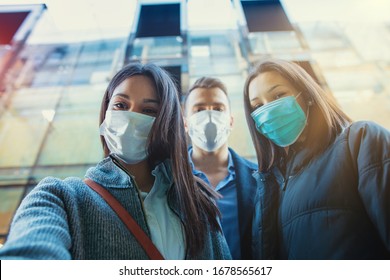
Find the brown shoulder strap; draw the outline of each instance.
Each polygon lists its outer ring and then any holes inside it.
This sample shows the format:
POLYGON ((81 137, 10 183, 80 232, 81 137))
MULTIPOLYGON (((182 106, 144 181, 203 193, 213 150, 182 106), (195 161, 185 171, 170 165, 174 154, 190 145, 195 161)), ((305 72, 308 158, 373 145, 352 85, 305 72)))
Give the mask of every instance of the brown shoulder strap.
POLYGON ((137 223, 133 218, 125 209, 114 196, 113 196, 103 187, 92 180, 87 178, 83 180, 87 185, 101 196, 111 207, 126 226, 131 233, 132 233, 139 243, 143 248, 150 259, 155 260, 164 260, 164 258, 148 236, 137 223))

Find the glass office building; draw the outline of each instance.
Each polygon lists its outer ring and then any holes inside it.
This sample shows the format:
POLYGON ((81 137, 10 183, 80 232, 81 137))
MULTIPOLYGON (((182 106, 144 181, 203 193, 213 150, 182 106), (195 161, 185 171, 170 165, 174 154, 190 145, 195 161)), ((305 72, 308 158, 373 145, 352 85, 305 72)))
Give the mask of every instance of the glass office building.
MULTIPOLYGON (((250 67, 263 57, 277 57, 295 61, 303 66, 329 94, 333 94, 346 112, 355 120, 372 120, 390 129, 390 21, 360 23, 339 21, 335 19, 327 21, 320 20, 300 21, 291 17, 287 8, 289 1, 254 1, 224 0, 202 1, 198 0, 150 1, 119 1, 130 8, 121 28, 109 29, 110 22, 98 21, 93 30, 84 29, 70 39, 65 39, 53 29, 53 18, 49 5, 0 5, 0 216, 0 243, 4 243, 13 214, 23 198, 43 177, 50 176, 64 178, 70 176, 83 177, 88 168, 95 165, 103 156, 99 137, 98 120, 101 99, 111 76, 125 64, 134 60, 153 62, 165 68, 176 81, 181 94, 185 94, 191 84, 201 76, 219 77, 227 86, 231 101, 234 127, 228 142, 238 153, 251 160, 255 160, 254 151, 245 120, 242 95, 244 82, 250 67), (49 34, 45 40, 43 29, 49 34), (90 36, 94 32, 98 35, 90 36)), ((126 14, 121 5, 121 15, 126 14)))

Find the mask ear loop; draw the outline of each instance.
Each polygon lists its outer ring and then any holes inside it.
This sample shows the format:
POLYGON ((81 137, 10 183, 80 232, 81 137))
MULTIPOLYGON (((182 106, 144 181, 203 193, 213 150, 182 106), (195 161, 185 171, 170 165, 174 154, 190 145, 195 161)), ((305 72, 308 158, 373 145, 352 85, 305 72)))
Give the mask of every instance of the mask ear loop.
POLYGON ((310 112, 310 108, 311 104, 309 106, 309 103, 307 107, 306 122, 306 127, 308 125, 308 121, 310 112))
MULTIPOLYGON (((308 107, 313 105, 313 101, 314 100, 310 99, 307 104, 308 107)), ((301 96, 302 92, 300 92, 295 96, 294 96, 296 100, 301 96)))
POLYGON ((310 107, 313 106, 314 102, 313 99, 310 99, 307 103, 307 107, 306 122, 306 126, 308 123, 309 115, 310 111, 310 107))
MULTIPOLYGON (((313 104, 313 100, 311 98, 307 103, 307 113, 305 114, 306 116, 306 125, 308 124, 308 120, 310 112, 310 108, 313 104)), ((295 97, 296 100, 301 96, 302 92, 299 92, 295 97)))

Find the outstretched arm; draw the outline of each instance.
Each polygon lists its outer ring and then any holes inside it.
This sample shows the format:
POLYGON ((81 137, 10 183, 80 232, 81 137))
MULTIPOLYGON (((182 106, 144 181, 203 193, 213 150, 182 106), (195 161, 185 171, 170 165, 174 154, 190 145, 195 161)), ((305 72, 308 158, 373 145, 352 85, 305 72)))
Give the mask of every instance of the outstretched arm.
POLYGON ((22 202, 16 213, 12 222, 9 234, 6 242, 0 250, 0 259, 70 259, 71 238, 68 225, 66 209, 61 196, 61 190, 59 180, 52 178, 45 179, 35 188, 31 192, 22 202))

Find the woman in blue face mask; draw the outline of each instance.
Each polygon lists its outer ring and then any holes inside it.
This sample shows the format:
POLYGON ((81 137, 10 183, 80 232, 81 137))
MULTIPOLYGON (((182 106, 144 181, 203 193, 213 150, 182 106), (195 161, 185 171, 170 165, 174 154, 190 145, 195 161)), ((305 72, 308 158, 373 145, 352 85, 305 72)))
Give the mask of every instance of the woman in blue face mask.
POLYGON ((258 159, 259 171, 254 174, 258 184, 253 229, 255 251, 258 259, 390 259, 390 132, 377 124, 367 121, 353 122, 340 108, 329 93, 325 93, 321 88, 301 67, 294 63, 276 59, 267 59, 258 64, 248 76, 244 89, 245 114, 258 159))
POLYGON ((230 259, 230 253, 219 226, 217 210, 212 197, 215 193, 204 184, 198 183, 192 173, 188 157, 185 130, 176 86, 165 71, 153 64, 134 63, 125 67, 116 74, 110 82, 102 100, 100 115, 100 132, 105 158, 95 167, 89 169, 85 175, 86 179, 70 178, 63 180, 52 178, 45 178, 29 194, 23 201, 13 220, 7 241, 0 251, 0 259, 185 259, 230 259))

